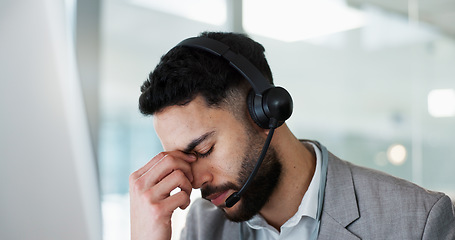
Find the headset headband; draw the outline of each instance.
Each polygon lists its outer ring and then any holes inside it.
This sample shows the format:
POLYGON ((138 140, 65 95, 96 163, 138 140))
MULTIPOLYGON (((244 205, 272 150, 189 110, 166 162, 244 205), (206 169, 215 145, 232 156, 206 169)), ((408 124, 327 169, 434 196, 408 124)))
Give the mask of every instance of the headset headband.
POLYGON ((230 65, 234 67, 241 75, 245 77, 252 87, 257 95, 262 95, 265 91, 273 86, 255 66, 248 60, 244 56, 234 53, 230 48, 230 47, 216 40, 204 37, 193 37, 182 41, 176 46, 187 46, 202 49, 216 55, 224 58, 229 61, 230 65))
POLYGON ((247 97, 247 104, 249 113, 256 124, 265 129, 275 128, 281 125, 291 116, 293 105, 291 96, 284 88, 276 87, 267 80, 264 76, 250 61, 240 54, 237 54, 230 49, 230 47, 223 43, 213 39, 205 37, 193 37, 182 41, 176 46, 183 46, 197 48, 228 60, 231 66, 235 68, 251 85, 254 91, 250 91, 247 97))

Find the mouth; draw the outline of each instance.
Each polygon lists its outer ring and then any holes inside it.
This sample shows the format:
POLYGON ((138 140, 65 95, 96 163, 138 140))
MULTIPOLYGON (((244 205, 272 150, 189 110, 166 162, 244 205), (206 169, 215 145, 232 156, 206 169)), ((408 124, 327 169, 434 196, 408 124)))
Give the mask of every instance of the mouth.
POLYGON ((229 190, 226 191, 212 194, 206 198, 209 200, 215 205, 219 207, 224 207, 226 198, 228 197, 228 194, 229 190))

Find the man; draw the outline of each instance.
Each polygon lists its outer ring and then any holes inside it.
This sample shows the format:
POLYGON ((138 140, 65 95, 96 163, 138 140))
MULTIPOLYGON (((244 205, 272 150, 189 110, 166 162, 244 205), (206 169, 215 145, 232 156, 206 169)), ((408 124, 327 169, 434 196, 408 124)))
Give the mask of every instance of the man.
POLYGON ((252 63, 269 82, 273 83, 271 72, 264 55, 264 48, 258 43, 243 35, 228 33, 205 33, 195 40, 204 42, 202 48, 186 42, 170 50, 161 60, 142 87, 139 107, 143 114, 154 116, 154 126, 163 146, 164 150, 130 176, 131 231, 132 239, 171 239, 171 215, 176 208, 189 207, 192 188, 201 189, 203 199, 193 202, 181 239, 451 239, 455 239, 455 213, 450 199, 442 193, 430 192, 413 184, 373 170, 362 168, 338 159, 317 142, 298 140, 279 117, 271 117, 270 124, 261 124, 255 113, 256 107, 250 105, 255 99, 256 86, 236 63, 239 54, 252 63), (264 145, 273 134, 272 140, 258 171, 251 181, 247 180, 253 172, 264 145), (222 47, 229 46, 221 54, 211 48, 212 44, 218 46, 218 41, 222 47), (230 197, 240 192, 237 202, 229 202, 230 197), (170 195, 175 188, 181 188, 180 192, 170 195), (248 185, 245 191, 241 190, 244 185, 248 185))

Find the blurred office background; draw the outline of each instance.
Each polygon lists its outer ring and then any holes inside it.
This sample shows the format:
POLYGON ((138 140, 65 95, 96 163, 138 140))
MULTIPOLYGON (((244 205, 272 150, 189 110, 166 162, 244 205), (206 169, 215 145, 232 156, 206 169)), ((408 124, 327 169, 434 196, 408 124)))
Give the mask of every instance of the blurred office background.
MULTIPOLYGON (((115 240, 129 238, 128 176, 162 149, 153 129, 151 117, 142 117, 137 108, 140 86, 158 62, 160 57, 181 40, 207 30, 244 32, 265 46, 268 60, 274 74, 275 84, 287 88, 294 98, 295 110, 288 124, 298 137, 318 140, 332 152, 344 159, 363 166, 374 168, 411 181, 430 189, 445 192, 455 200, 455 0, 286 0, 282 1, 238 0, 20 0, 0 0, 0 190, 0 239, 94 239, 115 240)), ((184 223, 185 211, 177 210, 173 223, 177 229, 184 223)), ((174 240, 180 231, 174 230, 174 240)))

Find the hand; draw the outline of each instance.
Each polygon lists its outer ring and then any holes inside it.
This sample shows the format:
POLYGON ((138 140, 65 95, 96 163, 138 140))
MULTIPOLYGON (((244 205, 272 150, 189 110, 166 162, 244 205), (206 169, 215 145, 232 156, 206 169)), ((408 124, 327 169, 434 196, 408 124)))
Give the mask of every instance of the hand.
POLYGON ((156 156, 140 169, 130 175, 129 181, 130 193, 131 240, 148 240, 152 239, 157 240, 167 240, 171 239, 171 218, 172 214, 177 207, 184 209, 189 206, 192 187, 191 183, 193 179, 190 163, 196 161, 196 156, 178 151, 162 152, 156 156), (179 187, 181 191, 171 196, 170 192, 179 187))

